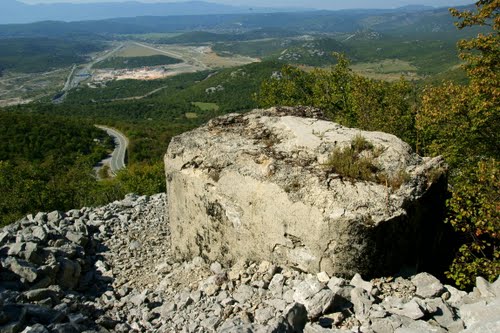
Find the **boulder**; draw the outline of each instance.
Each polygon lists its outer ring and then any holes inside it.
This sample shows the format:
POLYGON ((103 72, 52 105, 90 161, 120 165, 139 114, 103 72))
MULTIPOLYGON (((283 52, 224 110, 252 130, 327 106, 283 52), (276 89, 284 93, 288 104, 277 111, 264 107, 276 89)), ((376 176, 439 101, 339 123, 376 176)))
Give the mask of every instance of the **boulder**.
POLYGON ((299 270, 314 273, 323 271, 329 275, 352 277, 356 273, 368 277, 396 272, 403 264, 415 265, 426 261, 425 257, 435 254, 439 227, 438 221, 444 206, 444 195, 446 187, 445 166, 441 158, 423 158, 413 153, 409 145, 392 135, 347 128, 326 120, 318 110, 298 107, 255 110, 246 114, 232 114, 211 120, 207 125, 173 138, 165 157, 167 183, 168 215, 170 220, 172 247, 177 259, 186 259, 198 256, 226 265, 241 258, 253 261, 268 261, 295 267, 299 270), (358 155, 369 160, 378 181, 358 179, 332 171, 332 159, 340 159, 332 154, 354 144, 359 138, 368 144, 358 155))

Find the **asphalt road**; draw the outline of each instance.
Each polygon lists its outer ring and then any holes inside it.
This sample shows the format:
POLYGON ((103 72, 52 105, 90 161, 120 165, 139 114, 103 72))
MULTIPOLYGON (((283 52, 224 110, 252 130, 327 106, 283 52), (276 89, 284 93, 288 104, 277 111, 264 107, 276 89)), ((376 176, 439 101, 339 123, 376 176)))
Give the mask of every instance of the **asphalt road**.
POLYGON ((53 99, 53 104, 59 104, 63 102, 65 98, 67 92, 75 88, 83 81, 84 81, 93 75, 91 71, 93 66, 98 63, 105 60, 121 49, 125 45, 122 43, 114 49, 107 53, 95 59, 91 62, 79 67, 73 65, 72 69, 66 81, 63 89, 59 95, 53 99))
POLYGON ((114 129, 104 126, 100 125, 96 125, 96 127, 105 131, 112 137, 114 138, 115 144, 115 148, 111 155, 110 166, 111 171, 114 175, 120 170, 126 167, 125 162, 125 158, 126 152, 128 145, 128 140, 126 136, 122 133, 114 129))

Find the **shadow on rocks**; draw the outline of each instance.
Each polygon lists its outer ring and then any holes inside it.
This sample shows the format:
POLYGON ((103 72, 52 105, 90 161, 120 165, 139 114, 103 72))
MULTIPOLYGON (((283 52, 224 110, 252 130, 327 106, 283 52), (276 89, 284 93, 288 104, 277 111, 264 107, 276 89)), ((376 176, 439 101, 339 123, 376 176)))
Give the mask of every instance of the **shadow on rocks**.
POLYGON ((101 254, 108 250, 100 240, 107 231, 104 222, 93 215, 91 209, 84 208, 80 210, 73 210, 65 213, 57 211, 30 215, 0 230, 0 332, 77 332, 88 331, 107 332, 105 328, 97 323, 102 313, 94 305, 96 300, 111 288, 112 276, 101 254))

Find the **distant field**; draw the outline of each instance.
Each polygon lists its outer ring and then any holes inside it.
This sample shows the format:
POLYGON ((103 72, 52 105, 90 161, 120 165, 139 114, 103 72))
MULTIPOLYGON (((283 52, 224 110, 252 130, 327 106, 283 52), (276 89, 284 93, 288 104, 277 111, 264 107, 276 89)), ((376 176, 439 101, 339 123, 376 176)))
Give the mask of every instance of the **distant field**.
POLYGON ((163 55, 163 53, 150 48, 148 48, 135 44, 127 44, 127 45, 117 52, 115 54, 116 57, 145 57, 159 55, 163 55))
POLYGON ((194 119, 198 118, 198 114, 194 112, 187 112, 186 114, 185 112, 185 117, 188 119, 194 119))
POLYGON ((70 68, 65 68, 39 74, 26 74, 7 72, 0 79, 0 106, 23 103, 44 97, 53 95, 63 87, 66 78, 70 72, 70 68))
POLYGON ((211 47, 207 46, 196 46, 174 45, 156 45, 157 48, 171 55, 182 59, 187 63, 191 65, 202 69, 213 68, 221 68, 238 66, 260 61, 259 59, 240 55, 220 56, 213 51, 211 47))
POLYGON ((151 55, 153 56, 133 57, 112 57, 105 60, 93 66, 94 68, 101 69, 105 68, 124 69, 130 69, 143 67, 148 66, 154 66, 169 65, 179 63, 183 61, 181 60, 164 55, 151 55))
POLYGON ((397 59, 386 59, 375 62, 359 63, 351 65, 351 69, 355 72, 370 78, 391 81, 398 80, 402 76, 408 79, 419 79, 421 78, 417 73, 418 68, 411 64, 410 62, 397 59))
POLYGON ((214 103, 198 102, 192 102, 192 104, 200 109, 200 110, 205 111, 215 111, 219 110, 219 108, 218 104, 214 103))

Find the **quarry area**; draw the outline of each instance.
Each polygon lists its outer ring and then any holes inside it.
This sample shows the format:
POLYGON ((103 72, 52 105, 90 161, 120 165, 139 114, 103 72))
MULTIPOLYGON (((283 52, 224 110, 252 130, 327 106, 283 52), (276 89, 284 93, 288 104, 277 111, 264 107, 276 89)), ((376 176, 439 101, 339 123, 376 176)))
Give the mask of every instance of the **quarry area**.
POLYGON ((246 114, 233 114, 214 119, 204 126, 174 138, 165 157, 167 192, 151 196, 128 195, 122 200, 100 207, 32 214, 0 230, 0 332, 7 332, 339 332, 396 333, 453 332, 498 332, 500 328, 500 278, 492 284, 479 277, 472 292, 464 292, 443 283, 422 268, 432 269, 439 249, 437 238, 443 230, 433 217, 440 214, 446 182, 446 166, 440 158, 424 158, 413 153, 410 147, 394 136, 378 132, 363 132, 326 121, 319 110, 299 107, 256 110, 246 114), (373 173, 363 179, 350 177, 335 163, 351 151, 352 162, 367 160, 373 173))

